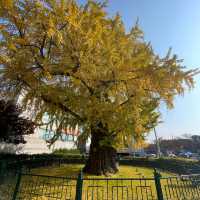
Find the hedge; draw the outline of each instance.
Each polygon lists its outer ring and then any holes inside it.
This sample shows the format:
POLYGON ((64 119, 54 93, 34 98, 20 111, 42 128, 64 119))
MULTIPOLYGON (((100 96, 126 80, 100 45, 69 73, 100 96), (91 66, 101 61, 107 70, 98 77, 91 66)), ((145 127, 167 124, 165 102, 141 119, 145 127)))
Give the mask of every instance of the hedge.
MULTIPOLYGON (((55 165, 67 164, 71 163, 78 164, 83 164, 86 162, 86 158, 84 156, 80 155, 76 155, 70 154, 66 155, 62 154, 56 155, 58 154, 48 154, 26 155, 18 155, 4 154, 0 154, 0 161, 5 161, 9 167, 10 168, 17 168, 16 165, 19 166, 24 166, 29 169, 32 168, 48 166, 55 165)), ((132 159, 121 159, 119 160, 119 164, 135 166, 146 167, 156 168, 160 170, 166 171, 178 174, 184 174, 199 173, 200 175, 200 162, 198 161, 191 160, 187 159, 171 158, 162 158, 158 159, 154 158, 134 158, 132 159)))

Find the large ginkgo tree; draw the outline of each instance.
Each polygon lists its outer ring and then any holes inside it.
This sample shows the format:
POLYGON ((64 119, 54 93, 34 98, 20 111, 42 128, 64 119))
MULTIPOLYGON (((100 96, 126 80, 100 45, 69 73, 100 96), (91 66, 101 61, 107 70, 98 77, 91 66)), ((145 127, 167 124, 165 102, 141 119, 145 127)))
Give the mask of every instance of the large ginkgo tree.
POLYGON ((171 55, 170 51, 162 58, 154 53, 152 46, 144 41, 142 32, 137 23, 130 31, 126 30, 121 18, 118 14, 112 17, 105 12, 105 3, 99 3, 95 1, 89 1, 84 5, 80 5, 72 0, 0 0, 0 68, 1 94, 13 98, 19 94, 23 97, 21 103, 25 110, 31 108, 33 119, 40 124, 45 113, 50 117, 47 126, 52 127, 56 125, 56 133, 51 141, 55 141, 61 130, 68 125, 81 127, 82 134, 79 139, 91 138, 89 158, 84 168, 86 172, 94 174, 102 174, 113 173, 117 171, 116 158, 116 149, 118 144, 125 143, 134 137, 136 141, 144 139, 144 135, 150 131, 157 123, 159 119, 158 109, 160 102, 165 102, 169 108, 173 107, 173 99, 176 94, 183 94, 186 87, 193 88, 193 75, 198 72, 194 70, 185 70, 176 55, 171 55))

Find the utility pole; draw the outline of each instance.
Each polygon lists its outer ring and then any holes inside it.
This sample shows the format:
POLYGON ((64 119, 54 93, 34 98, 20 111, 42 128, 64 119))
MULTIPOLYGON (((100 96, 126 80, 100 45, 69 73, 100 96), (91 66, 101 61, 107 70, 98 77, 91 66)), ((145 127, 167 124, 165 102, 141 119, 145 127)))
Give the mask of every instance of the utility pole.
POLYGON ((131 137, 131 138, 128 149, 130 156, 131 154, 134 158, 135 156, 135 150, 134 146, 135 140, 134 142, 134 137, 131 137))
POLYGON ((157 133, 155 127, 154 128, 154 132, 156 141, 157 153, 157 157, 160 158, 161 154, 160 147, 160 143, 158 139, 157 133))

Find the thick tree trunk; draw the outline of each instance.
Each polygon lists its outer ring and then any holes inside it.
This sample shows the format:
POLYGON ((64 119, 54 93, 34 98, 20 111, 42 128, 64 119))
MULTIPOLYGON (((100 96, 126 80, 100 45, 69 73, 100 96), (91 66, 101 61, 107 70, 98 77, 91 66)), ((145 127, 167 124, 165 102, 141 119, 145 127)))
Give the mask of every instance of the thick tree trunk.
POLYGON ((89 156, 89 157, 84 168, 84 172, 95 175, 107 175, 116 173, 118 170, 117 155, 117 151, 112 147, 108 145, 103 144, 101 143, 105 143, 105 139, 108 137, 108 133, 107 129, 102 127, 102 125, 98 125, 98 126, 91 128, 91 135, 92 133, 91 142, 89 156))

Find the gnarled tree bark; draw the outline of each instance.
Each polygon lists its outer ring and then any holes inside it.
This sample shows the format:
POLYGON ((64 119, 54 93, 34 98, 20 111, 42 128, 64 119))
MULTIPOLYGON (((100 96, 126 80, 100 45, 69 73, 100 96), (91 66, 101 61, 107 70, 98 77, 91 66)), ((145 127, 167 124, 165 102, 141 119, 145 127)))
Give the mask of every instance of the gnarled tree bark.
POLYGON ((117 152, 116 149, 111 146, 104 144, 105 139, 109 136, 107 128, 103 127, 101 123, 98 124, 98 125, 91 127, 91 143, 90 148, 89 157, 84 168, 84 172, 89 173, 87 174, 102 175, 107 175, 116 173, 118 170, 117 156, 117 152))

